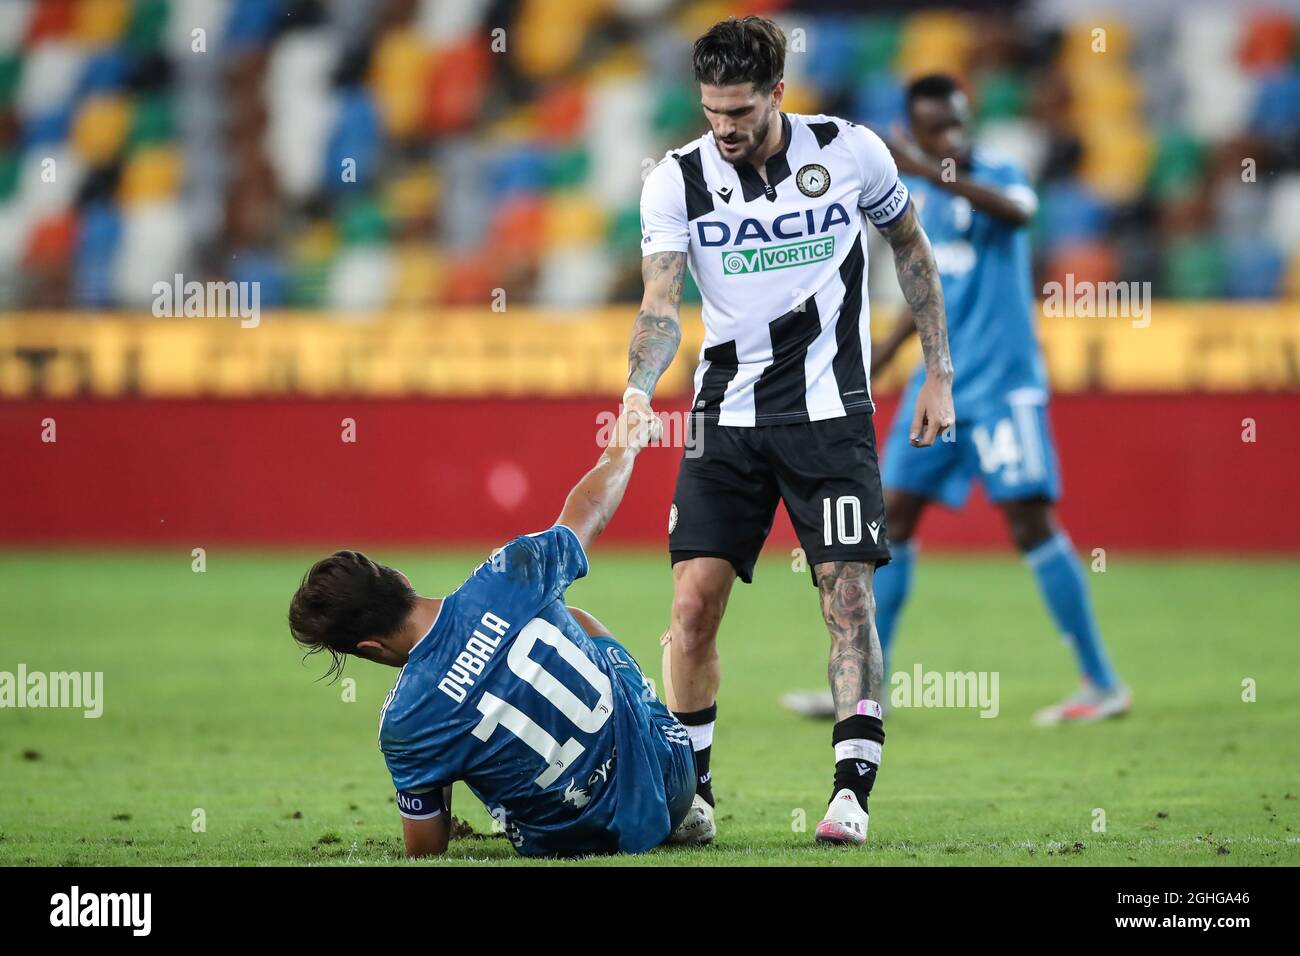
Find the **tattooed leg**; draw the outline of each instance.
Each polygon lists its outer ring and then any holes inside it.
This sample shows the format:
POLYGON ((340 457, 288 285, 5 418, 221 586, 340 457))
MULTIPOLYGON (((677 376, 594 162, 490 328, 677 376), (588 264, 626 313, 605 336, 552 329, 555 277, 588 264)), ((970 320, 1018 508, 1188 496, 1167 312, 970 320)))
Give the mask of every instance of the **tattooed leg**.
POLYGON ((875 604, 872 591, 873 565, 863 562, 827 562, 815 566, 823 616, 831 638, 831 649, 828 675, 838 721, 854 715, 858 702, 865 699, 879 701, 883 686, 883 659, 875 624, 875 604))
POLYGON ((837 715, 832 734, 835 759, 834 781, 826 815, 815 829, 815 840, 820 843, 861 846, 867 841, 868 801, 879 768, 885 734, 879 709, 867 705, 859 712, 859 701, 879 701, 883 683, 882 655, 874 622, 875 607, 871 588, 874 566, 866 562, 835 562, 817 564, 816 572, 823 613, 831 638, 831 654, 828 674, 837 715))

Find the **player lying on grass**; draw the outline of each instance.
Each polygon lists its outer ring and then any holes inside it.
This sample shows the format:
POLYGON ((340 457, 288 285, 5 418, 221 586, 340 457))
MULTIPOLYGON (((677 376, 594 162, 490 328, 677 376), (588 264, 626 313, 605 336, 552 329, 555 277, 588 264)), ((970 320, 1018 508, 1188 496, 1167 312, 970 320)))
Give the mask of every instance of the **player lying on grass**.
POLYGON ((492 554, 456 591, 444 598, 418 596, 405 575, 355 551, 339 551, 312 566, 291 601, 289 620, 293 637, 310 652, 329 652, 336 675, 349 654, 402 669, 381 711, 379 742, 393 780, 409 856, 441 855, 448 846, 450 786, 463 780, 502 826, 518 852, 529 857, 646 851, 664 842, 703 843, 713 838, 712 815, 704 801, 695 799, 695 769, 688 733, 658 700, 633 658, 591 615, 564 604, 565 589, 589 570, 586 549, 607 524, 621 500, 652 421, 624 411, 616 440, 571 491, 553 528, 516 538, 492 554))

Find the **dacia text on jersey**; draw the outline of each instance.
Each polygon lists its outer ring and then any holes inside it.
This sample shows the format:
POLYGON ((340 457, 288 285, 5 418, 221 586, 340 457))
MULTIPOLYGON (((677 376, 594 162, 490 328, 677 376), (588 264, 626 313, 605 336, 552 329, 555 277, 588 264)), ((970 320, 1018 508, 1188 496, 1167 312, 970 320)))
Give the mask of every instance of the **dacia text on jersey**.
POLYGON ((733 237, 730 225, 721 220, 700 220, 695 223, 700 247, 736 247, 755 240, 765 244, 778 240, 800 240, 773 246, 769 245, 746 249, 721 249, 724 275, 744 274, 797 266, 833 258, 835 249, 835 236, 817 236, 828 232, 836 225, 849 225, 851 220, 845 208, 840 203, 832 203, 823 210, 819 223, 816 208, 782 214, 767 224, 753 217, 742 220, 733 237))

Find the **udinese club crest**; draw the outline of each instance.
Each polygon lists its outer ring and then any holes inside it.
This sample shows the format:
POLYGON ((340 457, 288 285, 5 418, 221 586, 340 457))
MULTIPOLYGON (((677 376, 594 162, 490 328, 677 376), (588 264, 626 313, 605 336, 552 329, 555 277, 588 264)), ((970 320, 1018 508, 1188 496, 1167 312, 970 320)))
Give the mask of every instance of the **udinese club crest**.
POLYGON ((808 197, 815 198, 824 194, 830 186, 830 175, 827 169, 819 164, 808 164, 800 168, 796 176, 796 183, 800 191, 808 197))

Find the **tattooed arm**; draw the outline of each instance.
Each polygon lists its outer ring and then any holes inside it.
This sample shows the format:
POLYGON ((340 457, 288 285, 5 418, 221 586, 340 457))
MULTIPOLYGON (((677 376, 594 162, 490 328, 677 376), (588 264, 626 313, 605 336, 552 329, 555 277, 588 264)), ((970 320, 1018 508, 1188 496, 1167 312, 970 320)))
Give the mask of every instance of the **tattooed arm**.
POLYGON ((661 376, 671 363, 680 344, 681 334, 679 311, 682 294, 686 261, 686 252, 666 251, 645 256, 642 260, 644 291, 641 307, 633 327, 629 347, 628 387, 646 393, 644 401, 635 393, 625 395, 625 401, 648 418, 651 413, 649 401, 661 376))
POLYGON ((914 208, 910 204, 897 221, 880 230, 893 247, 897 275, 921 341, 926 369, 926 378, 918 396, 910 433, 911 444, 920 447, 930 446, 938 434, 954 423, 952 387, 953 370, 949 351, 942 289, 930 243, 919 222, 914 208))

